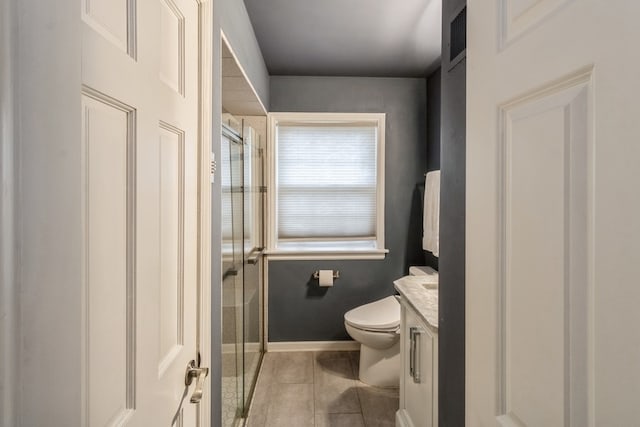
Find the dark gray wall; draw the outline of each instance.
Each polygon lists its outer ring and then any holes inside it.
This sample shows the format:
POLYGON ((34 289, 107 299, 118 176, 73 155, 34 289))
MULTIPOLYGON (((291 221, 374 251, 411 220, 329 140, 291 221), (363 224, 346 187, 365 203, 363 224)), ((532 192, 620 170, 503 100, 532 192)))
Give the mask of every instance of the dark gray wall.
POLYGON ((424 259, 421 247, 421 202, 417 186, 424 182, 426 127, 426 79, 335 77, 296 77, 272 76, 270 91, 270 112, 357 112, 386 113, 385 242, 390 252, 383 261, 270 261, 268 266, 269 342, 349 339, 343 325, 343 313, 354 307, 395 293, 392 281, 406 274, 410 265, 422 265, 424 259), (319 269, 338 269, 341 275, 332 288, 319 288, 316 281, 311 280, 312 273, 319 269))
POLYGON ((464 425, 465 413, 465 393, 464 389, 465 367, 465 171, 466 71, 466 60, 463 60, 450 70, 449 53, 449 22, 460 9, 466 4, 466 0, 443 0, 443 7, 442 99, 441 124, 441 182, 440 245, 439 271, 440 275, 439 300, 439 427, 458 427, 464 425))
MULTIPOLYGON (((427 171, 434 171, 440 169, 441 135, 441 68, 439 68, 427 77, 427 140, 426 149, 427 171)), ((439 271, 439 265, 438 258, 433 256, 432 252, 424 251, 424 264, 433 268, 439 271)))
POLYGON ((427 77, 427 150, 426 154, 427 162, 427 171, 440 170, 441 138, 441 80, 442 78, 441 69, 440 67, 427 77))

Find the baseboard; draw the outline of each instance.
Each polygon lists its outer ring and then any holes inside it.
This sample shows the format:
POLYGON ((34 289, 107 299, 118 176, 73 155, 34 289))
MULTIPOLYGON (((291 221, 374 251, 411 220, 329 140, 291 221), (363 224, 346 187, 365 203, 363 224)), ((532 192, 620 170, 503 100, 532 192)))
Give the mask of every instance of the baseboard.
POLYGON ((271 342, 267 343, 267 351, 270 352, 299 351, 352 351, 359 350, 360 346, 360 343, 350 340, 344 341, 308 341, 286 342, 271 342))

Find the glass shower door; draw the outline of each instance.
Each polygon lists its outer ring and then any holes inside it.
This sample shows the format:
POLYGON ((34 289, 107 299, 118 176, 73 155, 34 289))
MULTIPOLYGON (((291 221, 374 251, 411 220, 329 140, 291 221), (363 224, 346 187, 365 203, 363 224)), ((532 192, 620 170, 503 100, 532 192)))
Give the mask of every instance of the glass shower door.
POLYGON ((244 379, 242 373, 244 369, 243 314, 243 294, 244 232, 244 208, 243 187, 244 183, 243 144, 241 136, 231 128, 223 126, 222 133, 221 160, 222 214, 222 265, 223 269, 222 294, 222 425, 226 427, 237 425, 244 412, 244 379))
POLYGON ((263 177, 264 173, 261 141, 255 130, 248 126, 244 127, 242 136, 235 130, 223 125, 222 132, 221 163, 222 211, 222 260, 223 270, 222 293, 222 426, 233 427, 241 425, 241 418, 245 416, 256 380, 263 353, 262 304, 263 299, 262 282, 263 272, 262 268, 264 206, 263 177))
POLYGON ((255 382, 263 352, 262 341, 262 280, 263 228, 263 165, 261 141, 256 131, 249 126, 245 126, 243 131, 244 147, 244 237, 244 300, 243 319, 244 341, 244 405, 247 409, 255 382))

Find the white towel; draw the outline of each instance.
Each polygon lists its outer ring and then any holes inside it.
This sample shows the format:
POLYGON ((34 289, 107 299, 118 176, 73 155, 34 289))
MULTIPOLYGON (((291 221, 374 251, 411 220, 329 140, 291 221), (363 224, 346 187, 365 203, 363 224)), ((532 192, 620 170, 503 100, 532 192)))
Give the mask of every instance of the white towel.
POLYGON ((440 171, 433 171, 426 174, 423 214, 423 249, 432 252, 434 256, 439 257, 439 222, 440 200, 440 171))

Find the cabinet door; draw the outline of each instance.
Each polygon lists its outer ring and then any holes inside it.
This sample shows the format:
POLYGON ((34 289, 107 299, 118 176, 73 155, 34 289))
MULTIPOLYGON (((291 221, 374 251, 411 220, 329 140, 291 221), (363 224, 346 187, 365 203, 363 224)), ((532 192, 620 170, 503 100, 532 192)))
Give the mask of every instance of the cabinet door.
POLYGON ((433 427, 434 411, 434 395, 436 384, 434 380, 434 356, 436 347, 434 337, 428 328, 414 312, 403 305, 402 342, 402 366, 403 372, 401 384, 401 407, 399 415, 399 424, 417 427, 433 427))

